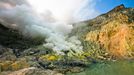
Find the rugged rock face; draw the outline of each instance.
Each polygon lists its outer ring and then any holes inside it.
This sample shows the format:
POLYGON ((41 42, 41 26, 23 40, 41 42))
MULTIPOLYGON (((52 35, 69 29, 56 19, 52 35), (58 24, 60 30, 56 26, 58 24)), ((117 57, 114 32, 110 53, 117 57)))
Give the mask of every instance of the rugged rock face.
MULTIPOLYGON (((112 10, 105 14, 101 15, 94 19, 87 21, 76 24, 74 25, 81 25, 77 27, 73 30, 73 33, 77 35, 81 39, 88 42, 93 42, 99 44, 101 48, 105 49, 109 54, 115 57, 123 58, 132 57, 134 56, 134 8, 125 8, 124 5, 119 5, 121 6, 118 6, 112 10)), ((85 44, 84 47, 86 46, 85 44)), ((87 47, 86 49, 88 49, 87 47)))
POLYGON ((17 71, 11 72, 4 72, 0 74, 2 75, 64 75, 55 71, 49 70, 44 70, 33 67, 29 67, 31 68, 25 68, 17 71))
POLYGON ((30 39, 26 37, 23 37, 18 31, 5 27, 1 24, 0 25, 0 75, 63 75, 64 73, 71 72, 79 72, 83 71, 86 66, 87 68, 87 65, 94 64, 102 60, 113 60, 119 58, 134 58, 134 8, 125 8, 124 5, 120 5, 115 8, 107 13, 99 16, 94 19, 74 24, 75 27, 70 35, 74 35, 78 36, 81 41, 84 48, 84 50, 78 53, 74 51, 65 51, 66 55, 58 55, 55 53, 50 49, 46 48, 39 44, 42 44, 41 39, 30 39))
POLYGON ((10 48, 19 49, 26 49, 32 46, 38 45, 42 43, 41 40, 37 40, 29 38, 30 37, 25 37, 22 35, 21 34, 19 31, 15 30, 12 29, 4 26, 5 25, 0 24, 0 45, 2 45, 10 48))

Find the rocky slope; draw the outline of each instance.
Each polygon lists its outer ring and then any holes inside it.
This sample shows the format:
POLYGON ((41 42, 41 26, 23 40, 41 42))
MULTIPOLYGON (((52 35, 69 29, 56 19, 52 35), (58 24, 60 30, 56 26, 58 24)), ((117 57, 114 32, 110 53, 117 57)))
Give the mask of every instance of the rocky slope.
POLYGON ((40 39, 37 40, 36 38, 36 40, 34 39, 29 38, 31 37, 27 38, 29 37, 24 37, 19 31, 9 28, 1 24, 0 25, 0 45, 2 45, 6 47, 11 48, 18 49, 16 48, 22 49, 26 49, 30 47, 42 44, 40 39))
POLYGON ((105 14, 103 14, 91 20, 86 21, 74 24, 74 26, 75 26, 70 35, 74 35, 78 36, 81 41, 84 48, 83 52, 76 53, 76 52, 69 50, 71 51, 65 51, 65 55, 58 55, 54 53, 51 49, 46 48, 39 44, 42 44, 41 39, 36 38, 32 39, 27 38, 22 36, 18 31, 5 27, 1 24, 0 25, 0 72, 2 71, 1 75, 48 75, 46 74, 53 75, 63 75, 60 73, 73 72, 79 72, 83 71, 86 66, 87 68, 87 65, 94 64, 98 62, 102 62, 105 60, 125 59, 130 59, 134 58, 134 8, 125 8, 124 5, 119 5, 121 6, 118 6, 112 10, 105 14), (36 42, 35 39, 39 39, 36 42))
POLYGON ((119 5, 121 6, 118 6, 112 10, 105 14, 103 14, 99 16, 94 19, 87 21, 75 24, 74 25, 76 26, 74 30, 72 31, 71 35, 77 35, 82 41, 86 41, 83 43, 85 50, 90 50, 89 47, 91 45, 93 45, 94 44, 90 44, 88 45, 84 43, 86 42, 87 43, 93 42, 94 43, 99 44, 101 50, 104 50, 109 54, 114 57, 124 58, 133 57, 134 55, 134 8, 125 8, 124 5, 119 5))

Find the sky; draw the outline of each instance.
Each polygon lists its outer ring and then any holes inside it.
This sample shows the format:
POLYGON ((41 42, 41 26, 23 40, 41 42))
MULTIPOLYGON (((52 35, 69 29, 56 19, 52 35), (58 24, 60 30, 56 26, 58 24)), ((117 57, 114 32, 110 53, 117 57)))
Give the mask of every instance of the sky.
MULTIPOLYGON (((0 8, 6 7, 7 8, 11 8, 15 6, 15 5, 19 5, 20 7, 20 4, 23 4, 28 2, 28 4, 32 4, 33 7, 36 8, 35 10, 40 12, 41 13, 43 12, 44 14, 44 9, 48 9, 50 10, 46 13, 51 12, 50 14, 55 15, 53 16, 62 21, 69 21, 69 22, 77 20, 75 21, 81 21, 90 19, 94 18, 99 15, 107 12, 111 10, 115 7, 121 4, 123 4, 127 7, 134 7, 134 0, 0 0, 0 8)), ((49 17, 47 17, 47 19, 52 19, 49 17)))
POLYGON ((81 45, 80 39, 79 41, 77 37, 78 36, 69 36, 68 34, 72 31, 73 27, 72 23, 87 20, 94 18, 99 15, 105 13, 109 11, 115 7, 121 4, 123 4, 127 7, 134 7, 134 0, 0 0, 0 22, 8 27, 14 28, 20 31, 24 36, 29 37, 38 37, 36 36, 42 37, 40 36, 45 37, 43 46, 48 47, 46 48, 51 48, 59 54, 63 51, 61 50, 74 50, 80 52, 83 48, 81 45))
POLYGON ((115 7, 121 4, 124 4, 126 8, 127 7, 133 7, 134 9, 134 0, 100 0, 96 1, 96 6, 95 7, 97 11, 101 13, 105 13, 109 11, 115 7))

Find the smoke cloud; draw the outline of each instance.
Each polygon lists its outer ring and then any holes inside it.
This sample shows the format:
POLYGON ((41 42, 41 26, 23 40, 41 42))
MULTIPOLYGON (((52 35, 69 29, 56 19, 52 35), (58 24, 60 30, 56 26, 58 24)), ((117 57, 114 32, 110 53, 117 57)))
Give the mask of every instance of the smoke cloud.
POLYGON ((45 40, 44 46, 50 48, 51 48, 56 52, 60 54, 61 52, 61 50, 76 50, 74 51, 82 50, 81 42, 80 42, 76 36, 68 37, 68 35, 71 31, 73 28, 74 27, 70 24, 72 23, 84 20, 95 17, 98 14, 94 8, 94 3, 96 3, 92 0, 4 0, 0 1, 0 22, 4 23, 7 26, 18 30, 24 34, 22 35, 33 37, 38 36, 45 37, 44 42, 45 40), (42 2, 43 1, 45 2, 42 2), (56 1, 58 2, 55 2, 56 1), (43 6, 44 5, 46 6, 43 6))

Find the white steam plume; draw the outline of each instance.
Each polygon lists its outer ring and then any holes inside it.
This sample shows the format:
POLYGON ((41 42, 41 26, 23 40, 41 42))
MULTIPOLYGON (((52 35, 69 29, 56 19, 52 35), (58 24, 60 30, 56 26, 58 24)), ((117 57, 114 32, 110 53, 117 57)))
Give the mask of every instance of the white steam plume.
POLYGON ((10 27, 15 28, 21 31, 24 35, 29 36, 41 36, 46 38, 45 41, 48 42, 43 45, 46 47, 47 47, 51 48, 58 53, 61 53, 61 50, 71 50, 69 49, 76 50, 82 50, 81 42, 78 40, 76 36, 68 37, 68 33, 70 33, 73 27, 70 23, 76 22, 82 20, 93 17, 97 15, 93 5, 91 4, 95 2, 92 0, 22 0, 2 0, 4 1, 0 1, 0 21, 7 24, 9 28, 10 27), (89 7, 85 8, 86 5, 87 7, 87 3, 89 7), (83 18, 83 15, 87 15, 85 16, 83 18), (91 9, 86 9, 88 8, 90 8, 91 9), (92 10, 91 11, 91 12, 88 11, 92 10), (84 7, 85 9, 83 9, 84 7))

